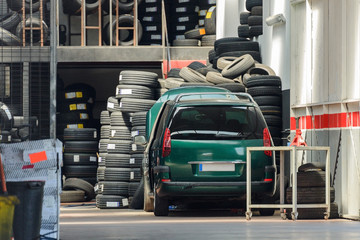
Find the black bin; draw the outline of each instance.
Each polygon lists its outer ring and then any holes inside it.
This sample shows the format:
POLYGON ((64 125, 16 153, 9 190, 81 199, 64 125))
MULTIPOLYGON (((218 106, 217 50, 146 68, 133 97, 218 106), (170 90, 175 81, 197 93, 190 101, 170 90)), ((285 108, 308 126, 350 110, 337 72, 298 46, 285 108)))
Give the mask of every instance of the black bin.
POLYGON ((23 182, 7 182, 8 191, 10 195, 16 195, 20 201, 20 204, 16 205, 14 213, 13 230, 14 234, 14 238, 17 240, 40 239, 40 232, 42 216, 42 210, 44 190, 45 181, 25 181, 23 182))

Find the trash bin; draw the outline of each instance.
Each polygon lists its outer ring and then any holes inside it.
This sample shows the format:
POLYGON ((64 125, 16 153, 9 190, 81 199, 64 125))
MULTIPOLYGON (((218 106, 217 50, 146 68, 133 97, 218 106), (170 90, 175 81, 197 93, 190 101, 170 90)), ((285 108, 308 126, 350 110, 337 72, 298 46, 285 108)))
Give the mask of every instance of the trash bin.
POLYGON ((12 236, 12 230, 14 211, 15 205, 19 203, 18 197, 14 196, 0 196, 0 239, 3 240, 10 240, 12 236))
POLYGON ((26 181, 22 182, 7 182, 8 193, 12 195, 16 195, 21 202, 15 207, 14 216, 13 226, 14 238, 17 240, 40 239, 40 232, 42 216, 42 208, 44 191, 44 187, 45 181, 26 181))

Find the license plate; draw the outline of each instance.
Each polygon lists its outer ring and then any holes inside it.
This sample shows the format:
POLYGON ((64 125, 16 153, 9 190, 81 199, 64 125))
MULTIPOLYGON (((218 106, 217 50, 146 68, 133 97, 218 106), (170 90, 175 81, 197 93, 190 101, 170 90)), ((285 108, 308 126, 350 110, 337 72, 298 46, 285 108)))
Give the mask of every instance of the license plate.
POLYGON ((199 164, 199 171, 206 172, 212 171, 215 172, 235 171, 235 164, 233 163, 211 163, 207 164, 199 164))

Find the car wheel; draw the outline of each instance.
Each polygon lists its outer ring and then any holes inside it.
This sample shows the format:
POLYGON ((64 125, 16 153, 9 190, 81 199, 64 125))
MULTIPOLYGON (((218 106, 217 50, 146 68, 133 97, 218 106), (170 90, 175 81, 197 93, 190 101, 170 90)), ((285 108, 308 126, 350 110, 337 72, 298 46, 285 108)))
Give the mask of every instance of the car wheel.
POLYGON ((159 197, 156 191, 156 187, 154 184, 154 215, 157 216, 167 216, 168 214, 168 200, 165 198, 163 198, 159 197))
POLYGON ((263 216, 273 216, 275 211, 275 209, 259 209, 260 215, 263 216))

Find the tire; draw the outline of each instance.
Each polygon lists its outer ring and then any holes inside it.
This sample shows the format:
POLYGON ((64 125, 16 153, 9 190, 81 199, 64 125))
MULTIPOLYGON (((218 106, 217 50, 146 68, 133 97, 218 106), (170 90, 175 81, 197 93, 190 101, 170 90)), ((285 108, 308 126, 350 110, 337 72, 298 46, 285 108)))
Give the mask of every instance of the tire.
POLYGON ((262 23, 263 17, 261 16, 256 16, 250 15, 252 16, 249 16, 248 20, 248 24, 251 28, 251 26, 262 25, 262 23))
MULTIPOLYGON (((49 30, 48 27, 44 21, 41 22, 41 20, 37 18, 27 18, 25 21, 25 27, 31 27, 37 28, 42 26, 43 28, 43 43, 47 42, 49 30)), ((41 43, 41 35, 40 30, 33 30, 33 35, 32 42, 33 40, 33 45, 40 45, 41 43)), ((16 34, 22 43, 23 33, 23 21, 18 24, 18 25, 16 29, 16 34)), ((25 34, 25 40, 26 44, 30 44, 31 42, 30 38, 30 34, 25 34)), ((26 29, 25 32, 31 30, 26 29)))
POLYGON ((257 86, 255 87, 248 87, 247 92, 248 93, 252 96, 264 96, 275 95, 280 96, 282 93, 281 87, 279 86, 257 86))
POLYGON ((214 84, 230 83, 234 83, 234 80, 227 78, 224 77, 220 74, 222 73, 210 72, 208 74, 207 72, 206 79, 207 81, 214 84))
POLYGON ((145 111, 141 112, 137 112, 133 114, 132 119, 132 126, 145 126, 146 124, 146 120, 147 112, 145 111))
POLYGON ((256 6, 262 6, 263 2, 263 0, 246 0, 246 9, 249 11, 251 11, 252 8, 256 6))
POLYGON ((130 166, 130 154, 117 154, 109 153, 108 155, 107 153, 105 165, 108 168, 129 168, 130 166))
POLYGON ((120 99, 121 98, 125 97, 128 98, 147 99, 154 99, 154 94, 152 90, 148 87, 136 85, 118 85, 116 88, 116 98, 120 99))
POLYGON ((98 167, 97 172, 97 178, 98 182, 106 180, 105 179, 105 167, 98 167))
POLYGON ((109 155, 109 153, 113 153, 122 154, 120 153, 126 154, 130 153, 131 149, 132 141, 124 140, 109 140, 107 146, 107 151, 109 155))
POLYGON ((130 161, 130 167, 133 168, 140 168, 142 163, 143 157, 144 159, 144 154, 131 154, 130 161))
POLYGON ((221 87, 226 89, 232 92, 245 92, 245 86, 239 83, 224 83, 222 84, 217 84, 216 87, 221 87))
POLYGON ((146 126, 136 126, 132 128, 131 131, 131 137, 140 136, 145 136, 146 134, 146 126))
POLYGON ((74 178, 85 177, 92 177, 96 176, 97 172, 97 166, 95 165, 69 165, 63 167, 63 173, 67 178, 71 178, 76 177, 74 178))
POLYGON ((88 153, 90 154, 82 153, 65 153, 64 152, 63 157, 64 166, 73 165, 97 165, 98 159, 96 154, 94 153, 88 153))
POLYGON ((102 209, 117 209, 121 208, 128 207, 128 199, 122 196, 110 195, 102 195, 100 194, 96 196, 96 207, 102 209))
POLYGON ((10 110, 7 105, 1 102, 0 103, 0 117, 1 121, 0 122, 1 130, 9 131, 12 129, 13 125, 13 123, 14 119, 12 114, 10 110))
POLYGON ((110 125, 102 125, 100 132, 100 138, 103 139, 109 139, 110 137, 110 125))
MULTIPOLYGON (((132 1, 122 1, 118 0, 119 13, 122 14, 130 13, 133 10, 134 6, 134 0, 132 1)), ((103 10, 108 13, 109 13, 109 0, 106 0, 102 5, 103 10)), ((112 12, 115 13, 116 11, 116 6, 117 2, 116 0, 112 0, 112 12)), ((140 1, 138 0, 138 4, 142 1, 140 0, 140 1)))
POLYGON ((64 145, 64 152, 67 153, 96 153, 98 150, 98 142, 96 141, 66 141, 64 145))
POLYGON ((22 45, 22 41, 17 36, 6 30, 0 27, 0 46, 20 46, 22 45))
POLYGON ((299 172, 316 171, 325 171, 325 164, 321 162, 310 162, 312 163, 307 163, 300 166, 299 166, 298 170, 299 172))
POLYGON ((248 17, 252 14, 249 12, 241 12, 240 15, 240 24, 243 25, 247 25, 248 23, 248 17))
POLYGON ((310 171, 306 172, 298 172, 297 175, 297 186, 300 187, 325 187, 326 177, 325 171, 310 171))
POLYGON ((276 74, 272 68, 268 66, 263 64, 255 63, 254 67, 250 68, 247 72, 248 74, 253 75, 268 75, 275 76, 276 74))
POLYGON ((260 110, 261 110, 263 115, 272 115, 282 117, 282 114, 281 107, 277 106, 260 106, 260 110))
POLYGON ((134 194, 133 193, 133 198, 130 205, 130 208, 135 209, 143 209, 144 205, 144 185, 143 180, 141 180, 139 185, 134 194))
POLYGON ((260 106, 272 105, 277 106, 281 106, 281 97, 279 96, 255 96, 257 97, 253 97, 254 101, 260 106))
POLYGON ((112 140, 132 140, 131 135, 130 129, 126 126, 111 126, 110 129, 110 134, 109 139, 112 140))
POLYGON ((96 91, 94 88, 87 84, 80 83, 76 83, 68 86, 64 89, 65 95, 65 101, 78 103, 79 102, 84 102, 92 104, 95 102, 96 95, 96 91))
POLYGON ((103 181, 98 183, 98 185, 102 195, 113 195, 124 196, 128 196, 129 187, 129 183, 128 182, 124 182, 112 181, 114 182, 107 181, 103 181))
POLYGON ((120 108, 121 111, 124 112, 132 113, 134 112, 147 111, 154 105, 156 101, 154 100, 140 99, 126 98, 122 98, 120 102, 121 107, 120 108))
POLYGON ((100 139, 99 142, 99 153, 107 153, 107 146, 110 140, 108 139, 100 139))
POLYGON ((21 19, 20 15, 16 12, 10 12, 4 15, 0 16, 0 26, 4 29, 10 32, 13 32, 17 26, 21 21, 21 19))
POLYGON ((109 97, 107 101, 107 111, 109 111, 111 113, 116 111, 120 111, 119 102, 119 100, 114 97, 109 97))
POLYGON ((215 50, 211 49, 208 54, 208 59, 210 63, 214 63, 213 62, 216 56, 216 54, 215 50))
POLYGON ((181 78, 179 74, 179 73, 181 69, 179 68, 172 68, 168 73, 167 77, 170 78, 181 78))
POLYGON ((178 40, 173 40, 173 44, 171 45, 176 46, 199 46, 199 40, 195 39, 176 39, 178 40))
POLYGON ((225 67, 222 71, 221 73, 224 77, 231 78, 235 78, 239 76, 243 73, 247 71, 250 67, 254 65, 254 60, 251 55, 247 54, 236 59, 230 64, 225 67))
POLYGON ((95 194, 93 185, 92 185, 86 181, 76 178, 67 178, 64 183, 63 188, 65 190, 81 190, 85 192, 85 201, 89 201, 95 198, 95 194))
POLYGON ((6 131, 2 130, 0 136, 0 143, 11 143, 12 139, 11 134, 9 131, 6 131))
POLYGON ((282 118, 277 116, 271 115, 264 115, 265 120, 268 126, 270 126, 281 127, 282 125, 282 118))
POLYGON ((129 196, 133 196, 135 192, 138 188, 140 184, 140 182, 131 182, 130 184, 129 182, 129 187, 128 194, 129 196))
POLYGON ((119 84, 123 84, 136 85, 146 86, 152 88, 154 88, 158 86, 158 74, 152 72, 142 71, 137 71, 127 70, 125 71, 121 71, 120 75, 119 76, 119 84))
POLYGON ((140 168, 105 168, 104 179, 106 181, 120 181, 124 182, 135 181, 140 181, 141 177, 140 168))
POLYGON ((99 153, 98 160, 98 167, 105 167, 106 161, 107 153, 99 153))
POLYGON ((238 37, 247 38, 251 37, 250 36, 249 25, 247 24, 243 24, 245 25, 239 25, 238 28, 238 37))
POLYGON ((192 82, 184 82, 186 83, 182 83, 180 87, 184 87, 195 86, 212 86, 215 84, 209 83, 202 83, 198 82, 200 83, 192 82))
POLYGON ((64 140, 67 141, 82 141, 97 140, 98 138, 97 130, 94 128, 84 128, 74 129, 68 128, 64 130, 64 140))
POLYGON ((256 37, 263 34, 263 26, 261 25, 252 25, 254 26, 250 26, 249 29, 249 35, 250 39, 252 37, 256 37))
POLYGON ((240 57, 246 54, 248 54, 252 56, 255 61, 261 62, 261 57, 259 52, 255 51, 235 51, 233 52, 227 52, 220 55, 216 58, 215 59, 213 64, 214 68, 216 67, 217 69, 217 62, 218 58, 225 57, 240 57))
POLYGON ((168 89, 177 88, 179 87, 185 82, 184 79, 180 78, 167 78, 165 82, 165 87, 168 89))
POLYGON ((85 199, 85 192, 81 190, 69 190, 65 191, 62 191, 60 195, 60 202, 63 203, 79 202, 83 202, 85 199))
POLYGON ((209 8, 205 17, 205 28, 206 34, 213 35, 211 34, 216 34, 216 6, 211 6, 213 7, 209 8))
POLYGON ((216 40, 216 35, 206 35, 202 37, 201 40, 201 46, 214 46, 214 44, 216 40))
POLYGON ((214 46, 214 50, 216 51, 219 45, 225 43, 243 42, 248 42, 249 40, 245 38, 237 37, 225 37, 227 38, 222 38, 215 41, 214 46))
MULTIPOLYGON (((312 187, 300 188, 300 186, 297 190, 298 195, 297 198, 297 203, 299 204, 312 203, 325 203, 325 187, 312 187)), ((288 187, 286 191, 286 199, 287 203, 292 203, 292 187, 288 187)), ((330 202, 334 202, 335 198, 335 190, 332 186, 330 189, 330 202)))
POLYGON ((205 76, 208 74, 206 73, 213 72, 219 73, 219 72, 218 70, 211 67, 203 67, 205 68, 200 68, 196 70, 196 71, 205 76))
POLYGON ((74 111, 72 112, 68 112, 62 113, 61 117, 60 122, 67 124, 71 124, 76 123, 89 121, 92 118, 91 113, 89 113, 85 111, 84 112, 80 111, 74 111))
POLYGON ((110 125, 110 112, 108 111, 101 111, 100 120, 101 125, 110 125))
POLYGON ((195 70, 199 69, 200 68, 206 67, 207 66, 202 63, 197 61, 193 61, 195 62, 191 62, 187 67, 192 69, 195 70))
POLYGON ((198 29, 193 29, 185 32, 184 34, 186 39, 198 39, 200 40, 206 33, 205 28, 196 28, 198 29))
POLYGON ((280 127, 272 126, 268 126, 270 133, 273 138, 279 138, 281 137, 281 133, 282 129, 280 127))
MULTIPOLYGON (((23 7, 22 4, 23 3, 22 0, 7 0, 7 5, 12 11, 17 12, 21 11, 23 7)), ((40 4, 40 0, 33 0, 32 3, 32 12, 36 12, 39 10, 40 4)), ((25 9, 26 13, 30 13, 30 2, 31 1, 27 0, 25 2, 25 9)), ((45 4, 45 0, 43 3, 45 4)))
POLYGON ((110 118, 110 125, 113 126, 131 126, 130 115, 122 112, 112 112, 110 118))
POLYGON ((217 62, 217 69, 223 70, 226 66, 230 65, 233 61, 237 59, 237 57, 222 57, 218 59, 217 62))
POLYGON ((188 67, 183 67, 180 71, 179 75, 187 82, 194 82, 201 83, 205 83, 207 82, 205 76, 188 67))
POLYGON ((157 216, 168 216, 169 210, 168 199, 159 197, 156 191, 156 187, 154 184, 154 215, 157 216))
POLYGON ((251 15, 254 16, 263 16, 263 7, 261 6, 256 6, 252 7, 251 11, 251 15))
MULTIPOLYGON (((134 44, 134 40, 132 30, 120 30, 119 38, 117 43, 121 46, 130 46, 134 44), (122 36, 126 36, 123 39, 122 36)), ((105 27, 104 35, 105 33, 104 39, 106 44, 110 46, 110 26, 113 30, 112 44, 116 45, 116 27, 117 23, 116 19, 112 22, 111 26, 109 23, 105 27)), ((119 16, 118 21, 119 27, 132 27, 134 22, 134 17, 128 14, 124 14, 119 16)), ((138 30, 137 38, 138 42, 140 42, 142 37, 143 31, 140 21, 138 21, 138 30)))
POLYGON ((216 50, 215 49, 217 56, 219 56, 224 53, 238 51, 255 51, 259 52, 259 43, 257 42, 249 42, 244 41, 240 42, 236 42, 224 43, 219 44, 216 50))
POLYGON ((249 88, 255 87, 266 86, 276 86, 280 87, 281 85, 281 81, 280 77, 276 76, 268 76, 264 75, 262 76, 252 76, 249 78, 243 81, 245 86, 249 88))

